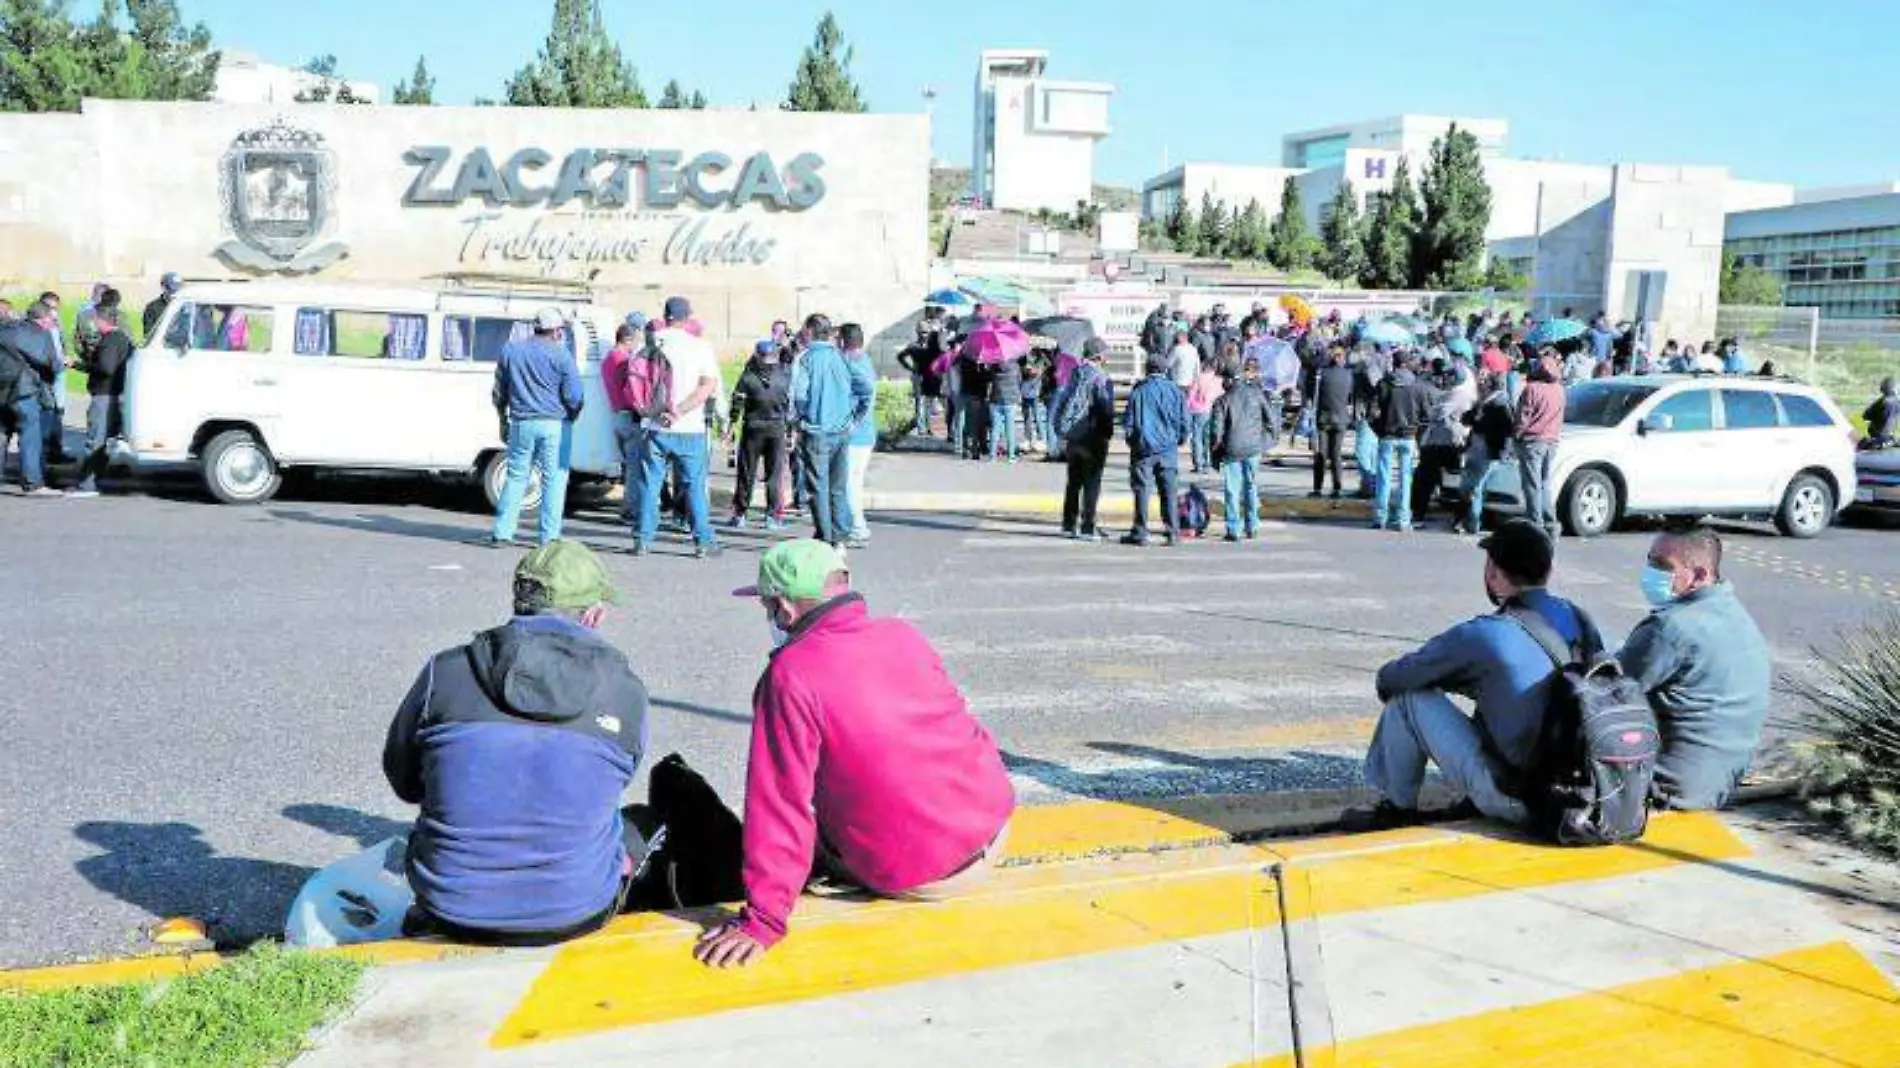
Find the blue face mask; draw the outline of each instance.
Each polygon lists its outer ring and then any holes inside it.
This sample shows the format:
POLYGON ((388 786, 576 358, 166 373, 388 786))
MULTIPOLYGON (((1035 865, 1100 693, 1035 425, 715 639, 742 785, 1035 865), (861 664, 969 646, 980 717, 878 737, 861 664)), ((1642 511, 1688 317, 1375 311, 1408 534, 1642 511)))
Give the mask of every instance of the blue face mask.
POLYGON ((1645 567, 1640 579, 1640 587, 1648 603, 1654 607, 1662 607, 1672 602, 1675 598, 1673 589, 1674 579, 1673 571, 1652 566, 1645 567))

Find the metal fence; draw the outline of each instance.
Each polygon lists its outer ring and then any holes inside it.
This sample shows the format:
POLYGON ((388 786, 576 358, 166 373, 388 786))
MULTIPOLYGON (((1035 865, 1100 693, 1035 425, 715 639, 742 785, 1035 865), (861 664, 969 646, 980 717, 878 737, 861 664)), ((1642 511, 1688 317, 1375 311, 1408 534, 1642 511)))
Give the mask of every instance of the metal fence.
POLYGON ((1824 389, 1852 416, 1877 394, 1881 378, 1900 373, 1900 319, 1823 319, 1815 308, 1722 306, 1718 309, 1717 332, 1720 337, 1735 337, 1753 365, 1773 361, 1777 370, 1824 389))

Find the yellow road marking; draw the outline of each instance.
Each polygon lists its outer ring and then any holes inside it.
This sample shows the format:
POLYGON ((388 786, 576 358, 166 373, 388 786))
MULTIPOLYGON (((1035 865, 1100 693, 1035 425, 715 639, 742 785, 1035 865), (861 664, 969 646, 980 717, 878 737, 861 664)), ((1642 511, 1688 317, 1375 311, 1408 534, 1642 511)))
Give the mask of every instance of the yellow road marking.
POLYGON ((981 895, 930 906, 801 900, 790 938, 747 971, 714 973, 693 961, 688 950, 698 927, 675 919, 648 923, 633 937, 605 936, 561 948, 490 1042, 497 1048, 781 1003, 826 997, 979 971, 1242 930, 1277 921, 1272 881, 1262 872, 1276 859, 1299 871, 1310 892, 1291 898, 1291 918, 1299 919, 1631 874, 1683 863, 1743 857, 1749 850, 1712 815, 1676 814, 1655 819, 1645 844, 1576 851, 1493 837, 1430 830, 1278 843, 1269 848, 1213 850, 1244 869, 1207 872, 1207 859, 1179 852, 1082 865, 1002 869, 981 895))
MULTIPOLYGON (((1495 1011, 1348 1041, 1326 1050, 1307 1051, 1307 1063, 1352 1068, 1475 1068, 1488 1065, 1585 1068, 1893 1068, 1900 1063, 1900 998, 1881 972, 1847 943, 1835 943, 1743 962, 1702 969, 1536 1005, 1495 1011)), ((1292 1068, 1293 1058, 1284 1056, 1253 1063, 1252 1068, 1292 1068)))
POLYGON ((211 969, 225 960, 221 954, 208 952, 176 955, 160 955, 48 967, 0 971, 0 990, 32 991, 62 989, 78 986, 133 983, 174 977, 211 969))

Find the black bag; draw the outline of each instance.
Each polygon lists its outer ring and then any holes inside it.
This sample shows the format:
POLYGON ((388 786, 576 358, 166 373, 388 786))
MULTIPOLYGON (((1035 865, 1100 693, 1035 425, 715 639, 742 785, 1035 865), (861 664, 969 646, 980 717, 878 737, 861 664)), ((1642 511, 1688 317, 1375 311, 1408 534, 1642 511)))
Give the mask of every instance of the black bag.
POLYGON ((1561 845, 1592 846, 1617 844, 1639 840, 1646 829, 1649 795, 1662 744, 1654 713, 1640 684, 1625 674, 1614 657, 1602 655, 1584 664, 1545 618, 1534 611, 1515 606, 1504 613, 1526 630, 1559 669, 1528 779, 1525 802, 1534 815, 1533 829, 1561 845))
POLYGON ((1078 367, 1073 373, 1059 409, 1054 415, 1051 428, 1053 436, 1064 442, 1081 442, 1098 429, 1093 426, 1095 400, 1094 375, 1101 373, 1091 368, 1086 371, 1078 367))
POLYGON ((625 911, 648 911, 700 907, 744 900, 742 822, 721 800, 707 781, 675 752, 653 766, 649 784, 649 801, 639 828, 651 847, 627 893, 625 911))

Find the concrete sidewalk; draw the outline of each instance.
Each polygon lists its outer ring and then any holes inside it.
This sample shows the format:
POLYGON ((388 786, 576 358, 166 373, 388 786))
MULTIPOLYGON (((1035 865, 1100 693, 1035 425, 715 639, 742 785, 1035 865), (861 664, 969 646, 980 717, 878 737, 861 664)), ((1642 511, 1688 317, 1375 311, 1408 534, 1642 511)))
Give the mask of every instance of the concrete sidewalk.
POLYGON ((802 900, 789 938, 748 971, 712 972, 691 961, 691 941, 721 913, 629 916, 592 938, 546 951, 478 952, 404 942, 368 949, 373 969, 352 1011, 320 1036, 298 1068, 378 1068, 424 1064, 508 1068, 753 1064, 1043 1066, 1438 1066, 1821 1065, 1887 1068, 1900 1064, 1900 997, 1891 980, 1900 928, 1892 907, 1900 871, 1788 832, 1772 812, 1660 815, 1640 845, 1573 851, 1520 841, 1484 823, 1244 844, 1233 837, 1261 826, 1245 798, 1126 804, 1091 802, 1023 809, 1013 830, 1009 862, 983 890, 937 905, 874 902, 833 894, 802 900))

